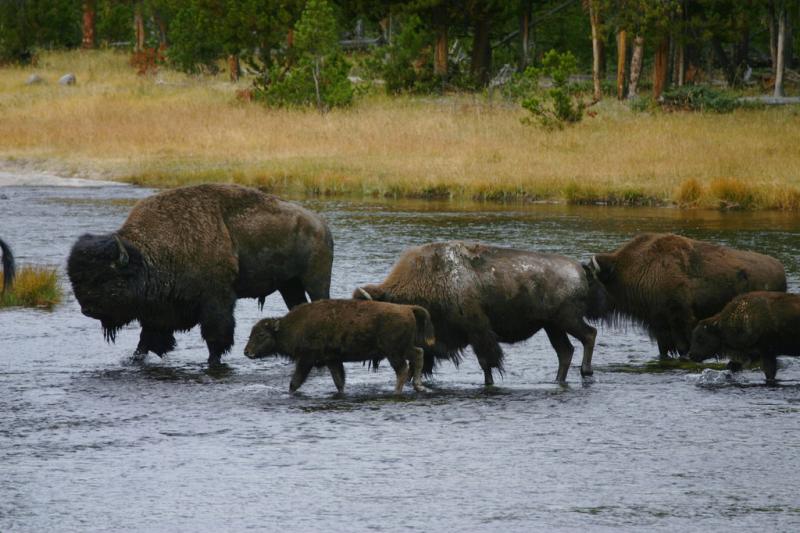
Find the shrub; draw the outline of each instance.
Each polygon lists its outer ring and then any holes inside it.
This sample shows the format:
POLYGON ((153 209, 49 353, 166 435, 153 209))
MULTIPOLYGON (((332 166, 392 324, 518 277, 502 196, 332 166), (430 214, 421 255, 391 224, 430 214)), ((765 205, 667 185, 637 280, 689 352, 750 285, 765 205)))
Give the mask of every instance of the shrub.
POLYGON ((538 87, 538 77, 543 76, 549 76, 552 80, 552 87, 541 93, 533 92, 522 100, 522 107, 529 111, 532 116, 523 118, 523 123, 531 123, 533 119, 546 129, 562 129, 564 125, 579 122, 582 118, 585 105, 577 94, 570 88, 569 77, 577 71, 577 63, 574 55, 570 52, 560 54, 554 50, 550 50, 544 57, 540 69, 529 67, 525 72, 524 76, 530 79, 530 87, 538 87))
POLYGON ((333 107, 350 105, 353 98, 353 89, 348 77, 350 66, 344 57, 339 46, 335 19, 332 8, 323 0, 309 0, 295 28, 295 45, 296 63, 288 69, 280 65, 274 65, 267 71, 266 82, 257 87, 256 97, 264 101, 269 105, 282 106, 315 106, 322 114, 333 107))
POLYGON ((418 16, 412 15, 402 25, 401 29, 395 36, 391 45, 379 48, 368 62, 368 66, 373 73, 385 81, 386 91, 391 94, 397 94, 403 92, 427 92, 432 88, 433 78, 432 65, 429 57, 430 53, 428 45, 430 38, 418 16))
POLYGON ((718 91, 707 86, 699 85, 686 85, 681 87, 677 87, 664 92, 661 104, 665 109, 676 111, 699 111, 703 112, 707 111, 719 113, 727 113, 733 111, 738 105, 736 98, 728 93, 718 91))
POLYGON ((222 55, 222 45, 218 40, 217 21, 213 20, 208 10, 201 8, 193 1, 189 2, 177 12, 169 27, 169 36, 171 44, 168 50, 169 58, 176 68, 188 73, 196 73, 204 71, 213 72, 218 71, 216 63, 222 55))

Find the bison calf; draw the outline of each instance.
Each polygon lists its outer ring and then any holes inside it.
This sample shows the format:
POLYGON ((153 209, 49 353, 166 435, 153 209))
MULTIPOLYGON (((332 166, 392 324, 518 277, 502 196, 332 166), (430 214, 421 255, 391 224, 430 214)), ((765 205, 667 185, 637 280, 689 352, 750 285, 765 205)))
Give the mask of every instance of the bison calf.
POLYGON ((289 389, 294 392, 304 383, 312 367, 327 366, 339 392, 343 392, 345 381, 344 361, 370 361, 376 366, 381 359, 387 358, 397 375, 395 392, 399 394, 408 378, 409 364, 413 367, 413 385, 416 391, 424 390, 421 384, 421 373, 423 362, 423 346, 434 343, 433 327, 428 313, 423 307, 364 301, 342 300, 324 300, 298 306, 283 317, 263 319, 254 325, 244 353, 248 358, 260 358, 272 355, 280 355, 295 361, 296 365, 289 389))
POLYGON ((719 354, 727 355, 737 359, 760 360, 768 383, 774 383, 777 370, 776 355, 800 356, 800 295, 760 291, 740 295, 729 303, 717 314, 699 322, 692 335, 690 357, 696 361, 701 361, 709 357, 719 354))

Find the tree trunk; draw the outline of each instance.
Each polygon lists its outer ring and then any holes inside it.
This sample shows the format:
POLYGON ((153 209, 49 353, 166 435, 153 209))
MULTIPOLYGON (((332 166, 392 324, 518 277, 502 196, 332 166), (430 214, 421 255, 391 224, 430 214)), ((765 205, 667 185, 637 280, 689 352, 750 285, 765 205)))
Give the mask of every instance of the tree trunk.
POLYGON ((474 37, 471 58, 471 72, 474 80, 481 86, 485 85, 488 81, 491 65, 490 28, 490 22, 487 14, 479 14, 475 17, 474 30, 474 37))
POLYGON ((785 55, 784 51, 787 21, 787 10, 785 2, 779 1, 777 8, 777 32, 776 53, 774 97, 780 97, 784 96, 783 84, 784 78, 784 63, 785 55))
POLYGON ((626 31, 623 29, 619 29, 617 35, 617 52, 618 56, 617 69, 617 96, 619 100, 623 100, 624 96, 626 65, 626 31))
POLYGON ((519 21, 520 44, 519 63, 519 72, 523 71, 530 65, 530 34, 532 15, 532 2, 529 0, 523 0, 521 3, 521 9, 519 21))
POLYGON ((631 61, 630 74, 630 78, 628 90, 628 99, 635 98, 637 95, 637 91, 638 81, 641 73, 642 65, 643 50, 644 38, 639 35, 635 35, 633 42, 633 51, 631 61))
POLYGON ((600 22, 599 7, 598 3, 594 0, 590 0, 588 4, 589 6, 589 11, 591 27, 593 60, 592 68, 593 88, 593 100, 596 102, 602 100, 602 91, 600 75, 600 71, 601 67, 600 63, 601 47, 600 43, 599 26, 600 22))
POLYGON ((83 7, 82 48, 87 49, 91 49, 95 48, 96 22, 96 4, 95 0, 83 0, 83 7))
POLYGON ((157 12, 152 15, 158 29, 159 45, 160 50, 166 50, 168 46, 167 35, 167 31, 166 24, 163 18, 157 12))
POLYGON ((136 1, 134 8, 134 19, 135 43, 134 52, 143 52, 145 45, 145 33, 143 16, 142 11, 142 1, 136 1))
POLYGON ((774 1, 769 3, 768 16, 769 40, 772 71, 773 77, 775 74, 775 69, 777 62, 777 35, 776 18, 775 5, 774 1))
POLYGON ((230 81, 235 83, 239 81, 240 73, 240 61, 238 55, 234 54, 230 54, 228 57, 228 61, 229 73, 230 81))
POLYGON ((447 26, 439 26, 436 31, 436 39, 434 55, 434 74, 441 78, 446 78, 448 70, 448 54, 447 31, 447 26))
POLYGON ((679 87, 684 85, 685 79, 685 45, 681 42, 676 43, 676 57, 674 67, 674 75, 673 80, 679 87))
POLYGON ((666 81, 668 70, 669 44, 669 39, 665 37, 659 44, 656 51, 653 72, 653 99, 658 100, 661 96, 666 85, 666 81))

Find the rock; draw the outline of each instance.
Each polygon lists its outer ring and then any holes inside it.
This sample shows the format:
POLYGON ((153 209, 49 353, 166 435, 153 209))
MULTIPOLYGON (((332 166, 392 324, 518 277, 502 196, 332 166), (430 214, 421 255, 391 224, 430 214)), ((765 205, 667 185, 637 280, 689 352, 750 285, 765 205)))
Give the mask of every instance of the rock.
POLYGON ((75 75, 71 73, 67 73, 59 79, 59 84, 65 86, 69 85, 73 85, 76 83, 76 79, 75 75))
POLYGON ((26 85, 33 85, 42 84, 44 83, 44 79, 40 76, 37 74, 34 74, 30 75, 26 82, 26 85))

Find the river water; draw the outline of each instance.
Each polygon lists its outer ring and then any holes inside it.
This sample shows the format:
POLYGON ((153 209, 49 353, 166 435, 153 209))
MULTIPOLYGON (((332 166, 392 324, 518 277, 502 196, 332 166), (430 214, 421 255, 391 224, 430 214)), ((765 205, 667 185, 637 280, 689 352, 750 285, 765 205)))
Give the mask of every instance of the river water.
MULTIPOLYGON (((0 311, 0 531, 228 531, 248 529, 307 531, 572 531, 588 529, 602 531, 800 531, 800 359, 781 358, 778 387, 766 387, 761 371, 632 373, 657 355, 656 347, 636 329, 600 328, 592 381, 580 379, 578 349, 565 387, 554 383, 557 359, 544 334, 507 348, 506 375, 489 390, 470 351, 459 368, 444 363, 423 394, 392 395, 393 371, 385 364, 377 373, 349 364, 346 394, 339 397, 327 372, 313 373, 298 395, 287 393, 292 366, 280 360, 249 361, 241 354, 251 326, 260 317, 286 313, 279 295, 271 295, 262 314, 254 300, 239 300, 235 347, 225 359, 230 371, 210 376, 205 370, 206 349, 197 329, 178 336, 178 349, 162 360, 150 355, 142 365, 129 361, 138 339, 137 327, 124 328, 113 345, 105 344, 98 322, 83 316, 66 282, 64 303, 51 312, 16 309, 0 311)), ((593 252, 611 250, 640 231, 669 231, 775 255, 786 264, 791 290, 800 292, 800 217, 777 213, 728 213, 649 209, 578 208, 544 205, 506 208, 455 204, 307 200, 302 203, 326 215, 336 240, 332 296, 347 298, 356 285, 382 280, 403 248, 435 240, 466 239, 587 258, 593 252)), ((84 232, 108 232, 120 226, 133 202, 153 191, 121 186, 80 187, 0 186, 0 235, 13 246, 19 263, 54 264, 63 272, 71 243, 84 232)))

